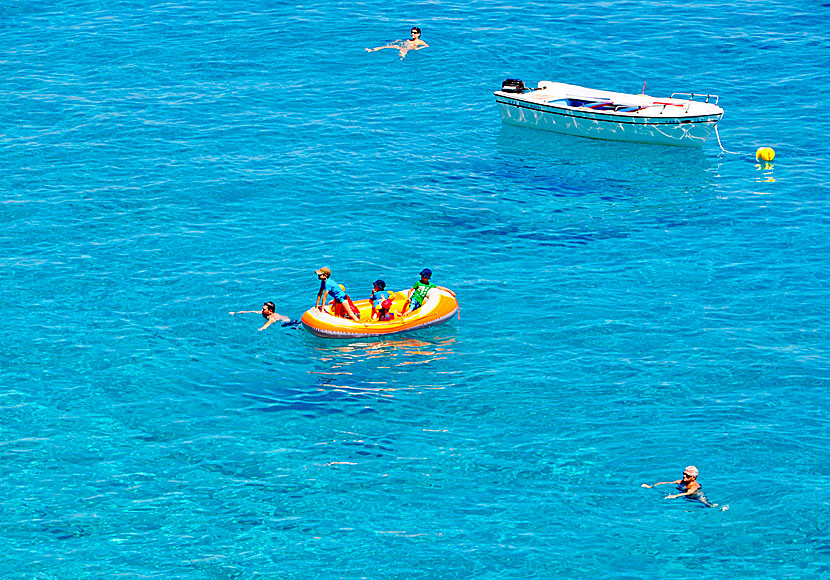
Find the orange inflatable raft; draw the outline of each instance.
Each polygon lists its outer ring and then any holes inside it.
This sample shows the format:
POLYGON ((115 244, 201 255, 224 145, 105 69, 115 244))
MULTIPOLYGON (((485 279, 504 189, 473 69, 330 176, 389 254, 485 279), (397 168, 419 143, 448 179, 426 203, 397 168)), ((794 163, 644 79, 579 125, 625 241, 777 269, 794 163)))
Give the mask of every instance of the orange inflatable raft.
POLYGON ((437 288, 432 288, 428 293, 424 304, 418 309, 403 316, 398 315, 406 300, 407 292, 397 292, 393 295, 391 312, 395 313, 395 319, 388 321, 371 320, 371 300, 355 300, 354 305, 360 310, 360 321, 356 322, 350 319, 332 316, 331 305, 325 306, 322 311, 314 307, 303 314, 301 321, 305 328, 317 336, 329 338, 355 338, 393 334, 422 328, 447 321, 458 312, 458 304, 455 297, 437 288))

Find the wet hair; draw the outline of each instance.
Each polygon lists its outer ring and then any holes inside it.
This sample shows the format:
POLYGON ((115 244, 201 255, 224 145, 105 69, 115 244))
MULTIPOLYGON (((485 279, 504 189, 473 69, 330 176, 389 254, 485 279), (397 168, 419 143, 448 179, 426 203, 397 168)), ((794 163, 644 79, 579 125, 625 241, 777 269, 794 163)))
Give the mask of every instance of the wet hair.
POLYGON ((275 303, 270 301, 266 302, 263 305, 269 307, 271 311, 275 311, 275 303))
POLYGON ((415 27, 415 26, 411 28, 411 32, 415 31, 419 34, 421 34, 421 31, 419 27, 415 27))

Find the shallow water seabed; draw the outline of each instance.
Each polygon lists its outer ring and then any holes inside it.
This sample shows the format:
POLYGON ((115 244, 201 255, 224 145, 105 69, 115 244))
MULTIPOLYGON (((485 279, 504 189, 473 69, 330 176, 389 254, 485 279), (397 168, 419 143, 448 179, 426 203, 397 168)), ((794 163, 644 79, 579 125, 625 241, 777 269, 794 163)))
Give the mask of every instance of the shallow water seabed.
POLYGON ((3 468, 0 575, 5 578, 126 577, 445 578, 651 578, 691 572, 707 577, 820 578, 828 575, 827 445, 828 437, 828 173, 822 140, 828 120, 814 113, 826 90, 822 6, 774 2, 742 8, 715 3, 681 6, 580 4, 559 15, 532 3, 508 11, 497 3, 397 5, 390 19, 378 4, 278 7, 262 2, 106 6, 73 0, 56 7, 30 1, 0 9, 7 81, 1 94, 0 169, 0 450, 3 468), (667 95, 674 91, 718 93, 726 113, 718 128, 725 148, 749 155, 724 155, 712 138, 700 151, 596 141, 501 125, 492 94, 504 78, 559 81, 625 92, 667 95), (354 299, 367 297, 377 277, 394 289, 409 287, 428 266, 435 282, 459 293, 460 320, 387 340, 330 341, 284 326, 258 333, 259 315, 227 316, 274 299, 278 311, 297 320, 317 296, 315 269, 327 264, 354 299), (706 510, 639 485, 678 477, 687 464, 697 465, 707 497, 730 511, 706 510), (419 24, 430 47, 406 56, 362 50, 405 34, 419 24), (778 152, 770 165, 755 163, 751 153, 763 144, 778 152))

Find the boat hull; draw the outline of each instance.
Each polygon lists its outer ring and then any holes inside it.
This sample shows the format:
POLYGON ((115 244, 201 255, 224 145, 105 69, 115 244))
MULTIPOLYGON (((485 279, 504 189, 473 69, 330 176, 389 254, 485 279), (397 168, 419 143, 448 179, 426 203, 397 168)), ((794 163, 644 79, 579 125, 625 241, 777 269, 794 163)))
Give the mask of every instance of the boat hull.
MULTIPOLYGON (((388 335, 411 331, 442 323, 453 317, 458 312, 458 304, 455 298, 449 294, 435 288, 430 290, 425 303, 422 307, 406 316, 383 322, 370 320, 371 310, 371 302, 367 300, 355 301, 355 305, 360 311, 360 321, 356 322, 348 319, 333 316, 328 306, 322 311, 312 308, 303 314, 301 321, 306 329, 317 336, 327 338, 357 338, 388 335)), ((396 292, 393 298, 392 312, 399 312, 406 300, 406 292, 396 292)))
POLYGON ((689 105, 689 101, 669 98, 659 101, 644 95, 630 95, 611 93, 556 83, 544 84, 536 93, 513 94, 495 91, 496 102, 502 119, 504 123, 595 139, 679 146, 700 147, 705 143, 723 114, 723 110, 713 104, 693 102, 689 105), (592 110, 591 106, 566 106, 564 102, 574 102, 572 95, 577 91, 586 98, 612 102, 618 98, 634 103, 633 112, 605 111, 592 110))

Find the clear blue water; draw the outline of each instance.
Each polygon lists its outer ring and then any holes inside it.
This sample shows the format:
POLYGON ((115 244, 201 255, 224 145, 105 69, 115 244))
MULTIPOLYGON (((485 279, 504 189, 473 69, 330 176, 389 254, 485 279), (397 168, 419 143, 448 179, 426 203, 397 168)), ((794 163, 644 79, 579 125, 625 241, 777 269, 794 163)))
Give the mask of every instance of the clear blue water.
POLYGON ((599 3, 380 2, 300 4, 229 0, 162 3, 17 1, 0 6, 0 367, 0 578, 625 578, 827 578, 830 574, 830 464, 828 457, 830 226, 827 101, 830 6, 814 2, 599 3), (777 150, 773 167, 721 153, 714 138, 701 150, 605 143, 502 126, 491 95, 507 77, 555 80, 626 92, 712 91, 726 111, 719 130, 726 149, 750 152, 763 145, 777 150), (259 316, 228 316, 275 299, 279 312, 298 318, 317 296, 314 270, 325 264, 355 297, 364 297, 379 276, 396 290, 410 286, 424 266, 460 296, 461 320, 389 340, 333 341, 279 326, 258 334, 259 316), (706 510, 639 485, 678 477, 687 464, 697 465, 708 498, 731 509, 706 510), (417 23, 430 47, 400 60, 394 50, 367 54, 363 49, 405 36, 417 23))

